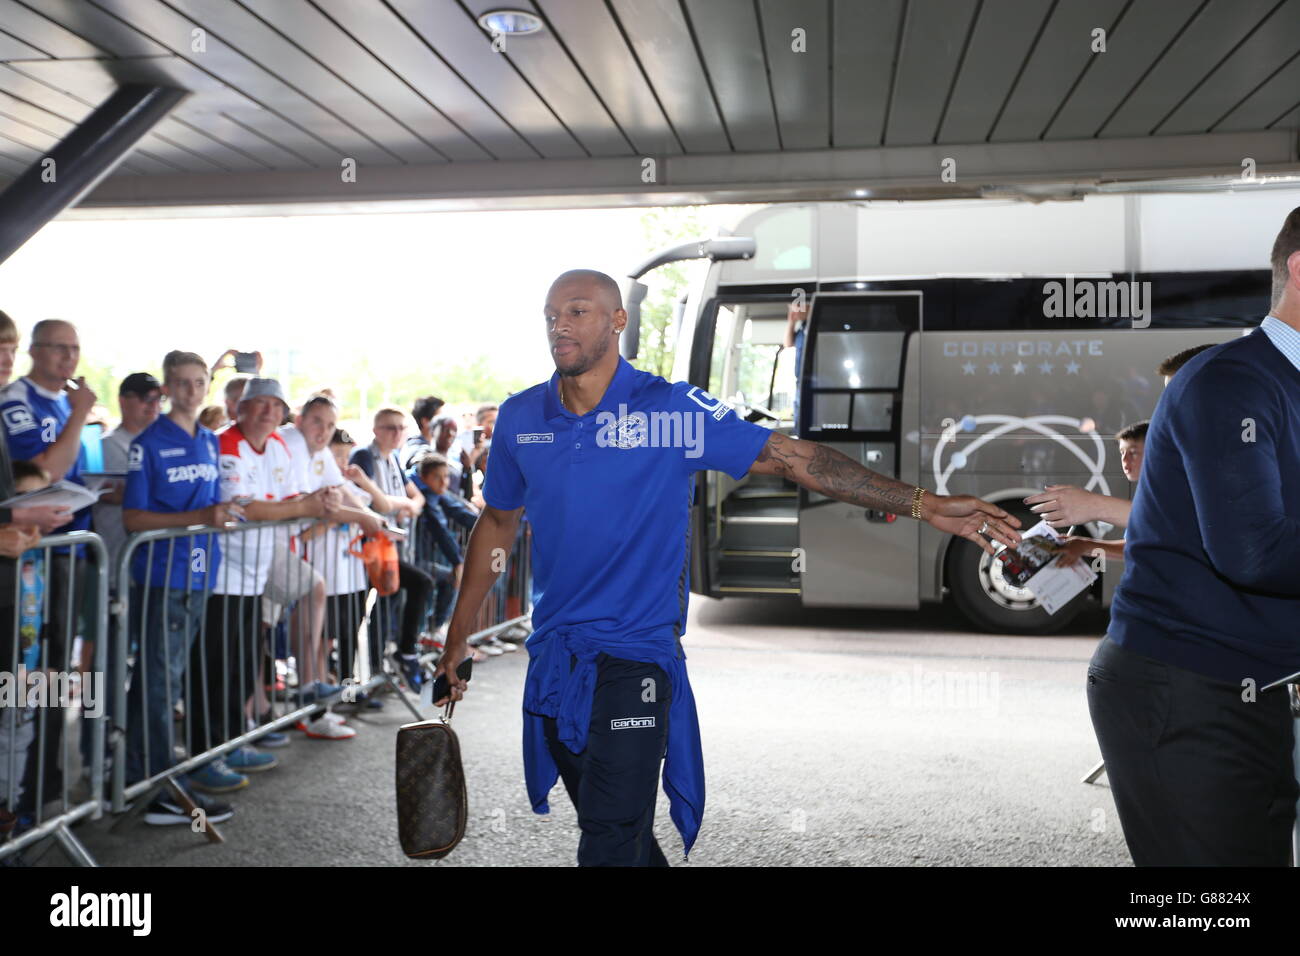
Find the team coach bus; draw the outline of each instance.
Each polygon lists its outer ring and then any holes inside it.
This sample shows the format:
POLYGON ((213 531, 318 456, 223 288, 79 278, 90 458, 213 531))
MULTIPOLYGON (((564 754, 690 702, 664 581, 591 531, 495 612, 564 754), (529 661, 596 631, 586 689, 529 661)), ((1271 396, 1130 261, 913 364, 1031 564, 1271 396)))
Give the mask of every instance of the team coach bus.
MULTIPOLYGON (((708 259, 677 308, 673 376, 724 399, 750 420, 831 445, 876 471, 947 494, 974 494, 1016 513, 1027 526, 1038 520, 1021 501, 1049 484, 1068 484, 1128 499, 1134 491, 1121 472, 1114 435, 1127 425, 1150 417, 1164 384, 1156 369, 1164 358, 1189 347, 1244 335, 1268 313, 1268 246, 1285 212, 1300 204, 1300 189, 1260 189, 1247 193, 1100 195, 1064 202, 964 200, 906 204, 854 203, 781 204, 749 211, 726 236, 664 250, 632 274, 625 353, 636 354, 643 275, 670 260, 708 259), (808 305, 801 350, 783 346, 790 304, 808 305)), ((1107 606, 1122 569, 1104 568, 1093 588, 1050 616, 1029 592, 1002 578, 1000 563, 969 542, 945 537, 928 527, 812 494, 780 479, 700 473, 693 506, 691 590, 710 597, 796 595, 804 606, 908 609, 949 596, 978 628, 1007 633, 1050 633, 1090 604, 1107 606)), ((1091 524, 1077 533, 1116 538, 1123 530, 1091 524)))

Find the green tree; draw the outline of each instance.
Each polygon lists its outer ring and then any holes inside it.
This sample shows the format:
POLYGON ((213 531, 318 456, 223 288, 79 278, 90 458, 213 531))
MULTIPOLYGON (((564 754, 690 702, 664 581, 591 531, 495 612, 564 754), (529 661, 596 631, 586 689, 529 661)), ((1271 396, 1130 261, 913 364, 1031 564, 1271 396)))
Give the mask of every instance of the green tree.
MULTIPOLYGON (((673 318, 677 303, 688 287, 690 262, 677 262, 658 268, 642 279, 650 289, 642 304, 639 354, 633 364, 641 370, 667 377, 671 371, 675 346, 673 339, 673 318)), ((707 230, 701 219, 699 207, 661 207, 648 210, 640 217, 647 256, 669 246, 704 236, 707 230)))

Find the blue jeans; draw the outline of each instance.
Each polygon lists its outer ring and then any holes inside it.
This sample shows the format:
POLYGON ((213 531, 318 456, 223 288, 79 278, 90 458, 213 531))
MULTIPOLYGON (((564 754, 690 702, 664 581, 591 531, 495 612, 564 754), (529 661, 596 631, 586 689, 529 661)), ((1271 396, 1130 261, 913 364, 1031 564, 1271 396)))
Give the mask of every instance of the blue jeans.
POLYGON ((453 580, 452 570, 449 566, 437 564, 430 565, 429 572, 435 583, 435 588, 432 600, 432 617, 435 628, 440 626, 448 621, 454 608, 455 600, 458 592, 453 580))
POLYGON ((183 691, 183 679, 190 656, 191 647, 199 632, 204 615, 205 595, 202 590, 174 589, 151 587, 147 589, 133 584, 130 623, 131 633, 140 643, 127 697, 127 782, 132 783, 163 772, 174 764, 174 708, 183 691))

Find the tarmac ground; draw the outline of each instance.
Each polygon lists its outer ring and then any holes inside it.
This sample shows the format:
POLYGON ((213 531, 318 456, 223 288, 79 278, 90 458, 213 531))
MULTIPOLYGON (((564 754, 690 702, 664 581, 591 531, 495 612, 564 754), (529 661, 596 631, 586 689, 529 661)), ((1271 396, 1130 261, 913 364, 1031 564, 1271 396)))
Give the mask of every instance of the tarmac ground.
MULTIPOLYGON (((1105 776, 1087 786, 1080 779, 1099 758, 1085 700, 1086 665, 1106 624, 1103 611, 1082 616, 1062 634, 1040 638, 975 633, 951 607, 928 607, 918 612, 814 610, 781 600, 693 598, 685 646, 703 737, 708 792, 703 828, 687 865, 1114 866, 1130 864, 1105 776)), ((471 820, 462 843, 440 863, 407 860, 397 844, 394 780, 394 734, 412 715, 390 695, 384 709, 348 716, 357 738, 340 742, 314 740, 292 731, 292 746, 274 750, 281 764, 230 797, 236 816, 220 827, 226 842, 214 845, 185 826, 158 828, 135 822, 112 831, 113 817, 78 824, 73 831, 103 866, 573 866, 578 836, 575 814, 561 784, 552 792, 550 815, 532 814, 522 780, 520 703, 528 653, 523 648, 476 666, 470 692, 454 714, 468 778, 471 820)), ((683 865, 680 842, 661 791, 655 821, 656 837, 674 865, 683 865)), ((60 866, 63 854, 51 842, 31 852, 31 863, 60 866)))

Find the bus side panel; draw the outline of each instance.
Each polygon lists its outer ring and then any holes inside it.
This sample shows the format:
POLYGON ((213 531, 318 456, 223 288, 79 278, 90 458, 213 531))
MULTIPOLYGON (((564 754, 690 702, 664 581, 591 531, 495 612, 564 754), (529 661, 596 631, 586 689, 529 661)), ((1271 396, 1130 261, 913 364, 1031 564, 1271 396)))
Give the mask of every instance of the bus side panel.
MULTIPOLYGON (((1115 436, 1123 427, 1151 417, 1164 385, 1155 370, 1164 358, 1196 345, 1229 341, 1248 329, 1127 329, 1041 332, 922 332, 920 393, 921 397, 920 483, 942 494, 971 494, 999 502, 1018 501, 1022 490, 1067 483, 1120 498, 1130 498, 1133 490, 1120 468, 1115 436)), ((922 573, 933 568, 934 582, 923 581, 922 594, 931 600, 940 597, 943 539, 933 532, 923 536, 922 573)), ((1107 574, 1103 599, 1107 603, 1120 574, 1107 574)), ((1122 529, 1109 529, 1103 537, 1122 537, 1122 529)))

